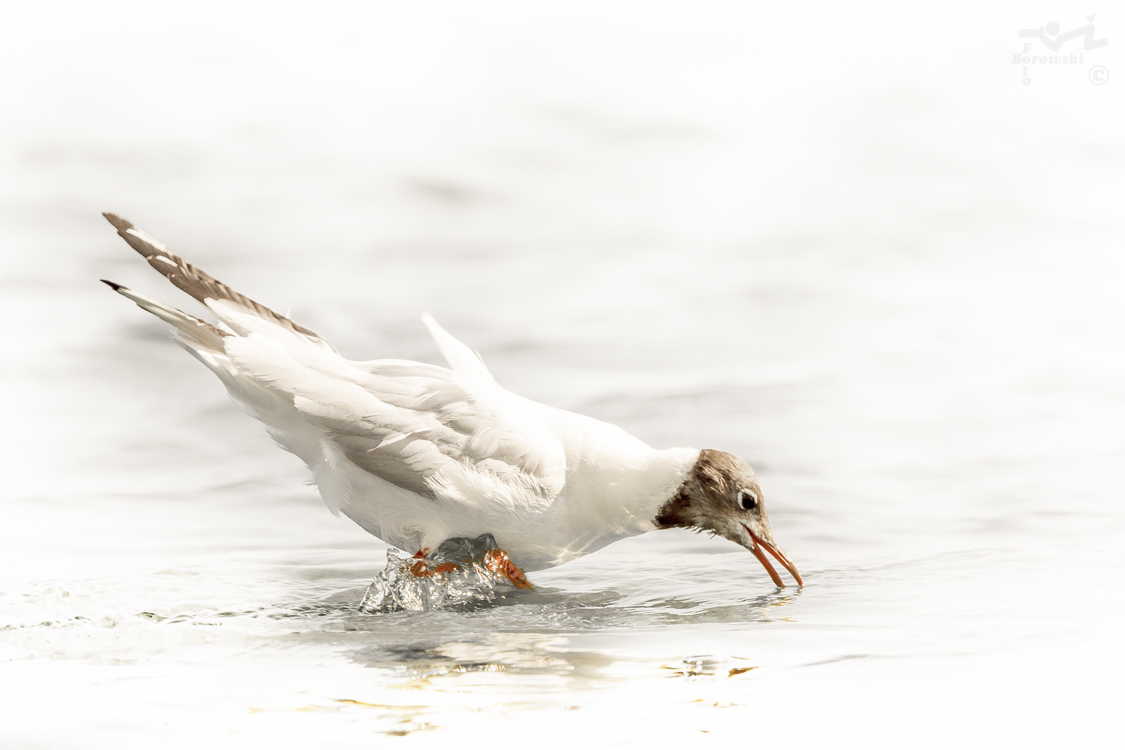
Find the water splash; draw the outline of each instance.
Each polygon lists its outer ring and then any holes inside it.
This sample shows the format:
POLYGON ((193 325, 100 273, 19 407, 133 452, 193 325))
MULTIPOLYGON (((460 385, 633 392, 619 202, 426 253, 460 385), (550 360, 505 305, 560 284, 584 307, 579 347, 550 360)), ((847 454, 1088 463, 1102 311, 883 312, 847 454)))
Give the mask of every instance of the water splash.
POLYGON ((424 559, 410 557, 396 549, 388 550, 386 567, 375 576, 359 606, 359 611, 366 614, 380 614, 405 611, 426 611, 451 607, 491 603, 506 598, 515 588, 496 561, 496 544, 491 535, 486 534, 476 539, 450 539, 424 559))

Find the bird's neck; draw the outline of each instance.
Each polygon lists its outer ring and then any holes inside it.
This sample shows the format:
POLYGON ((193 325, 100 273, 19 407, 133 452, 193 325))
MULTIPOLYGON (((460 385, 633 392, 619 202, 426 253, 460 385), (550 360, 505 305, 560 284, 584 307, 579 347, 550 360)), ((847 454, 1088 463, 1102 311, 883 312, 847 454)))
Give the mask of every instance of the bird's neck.
POLYGON ((587 529, 599 538, 586 539, 584 554, 617 540, 656 529, 655 519, 660 509, 674 496, 686 479, 698 458, 699 449, 681 448, 658 451, 646 448, 622 462, 619 454, 616 461, 602 465, 587 466, 580 481, 574 476, 568 486, 568 514, 576 529, 587 529))
POLYGON ((654 456, 642 470, 644 487, 630 498, 622 498, 623 503, 631 506, 632 514, 645 521, 640 531, 648 531, 657 528, 655 519, 662 507, 680 491, 698 460, 700 450, 683 447, 654 452, 654 456))

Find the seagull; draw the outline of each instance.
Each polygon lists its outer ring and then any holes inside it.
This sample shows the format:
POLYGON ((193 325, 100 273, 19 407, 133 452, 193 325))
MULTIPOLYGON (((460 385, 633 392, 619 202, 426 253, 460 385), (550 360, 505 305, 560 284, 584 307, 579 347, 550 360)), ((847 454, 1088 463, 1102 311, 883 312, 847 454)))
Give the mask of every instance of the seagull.
MULTIPOLYGON (((680 448, 657 451, 615 425, 527 400, 500 387, 477 355, 424 314, 422 318, 449 368, 393 358, 352 362, 316 333, 237 292, 196 267, 120 216, 104 213, 121 237, 171 282, 206 307, 219 321, 215 325, 108 280, 104 284, 177 329, 175 340, 219 378, 235 402, 263 424, 275 442, 304 461, 327 506, 393 547, 415 553, 420 563, 436 551, 472 539, 488 539, 487 564, 520 588, 531 588, 525 573, 561 565, 625 538, 658 529, 687 528, 727 538, 752 552, 778 587, 785 585, 766 553, 778 561, 800 586, 804 583, 795 566, 774 540, 757 476, 743 459, 720 450, 680 448)), ((433 575, 433 569, 419 566, 417 575, 433 575)))

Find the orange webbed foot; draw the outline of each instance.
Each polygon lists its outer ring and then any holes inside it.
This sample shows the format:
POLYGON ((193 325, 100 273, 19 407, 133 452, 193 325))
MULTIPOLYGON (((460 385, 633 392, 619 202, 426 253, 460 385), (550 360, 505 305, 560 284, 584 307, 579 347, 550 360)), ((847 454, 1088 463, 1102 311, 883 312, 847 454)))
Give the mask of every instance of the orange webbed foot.
POLYGON ((496 548, 485 551, 485 565, 489 570, 502 574, 517 588, 528 590, 534 588, 521 569, 513 563, 507 553, 496 548))
POLYGON ((431 577, 434 575, 434 571, 430 567, 425 560, 420 559, 410 566, 410 572, 416 577, 431 577))
POLYGON ((508 554, 497 546, 495 538, 489 533, 473 539, 458 537, 447 539, 431 554, 430 548, 420 548, 414 556, 417 561, 409 569, 417 577, 444 577, 448 573, 462 569, 463 565, 482 564, 490 571, 502 575, 517 588, 528 590, 533 588, 523 571, 511 560, 508 554))
POLYGON ((463 568, 459 564, 451 562, 443 562, 435 564, 431 560, 427 559, 429 552, 429 548, 421 548, 412 558, 416 560, 409 568, 410 572, 416 577, 433 577, 436 575, 443 577, 448 573, 463 568))

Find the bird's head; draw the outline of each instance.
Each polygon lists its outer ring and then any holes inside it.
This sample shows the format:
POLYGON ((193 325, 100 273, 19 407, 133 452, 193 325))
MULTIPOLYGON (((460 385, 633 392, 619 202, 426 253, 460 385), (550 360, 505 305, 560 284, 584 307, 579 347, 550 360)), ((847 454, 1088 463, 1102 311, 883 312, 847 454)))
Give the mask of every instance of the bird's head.
POLYGON ((720 451, 704 449, 676 495, 663 505, 654 521, 658 528, 691 528, 719 535, 749 549, 763 565, 776 585, 784 587, 784 583, 766 555, 770 554, 790 573, 799 585, 803 585, 802 579, 794 565, 774 541, 765 508, 761 488, 751 467, 743 460, 731 454, 720 451))

